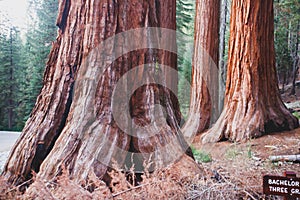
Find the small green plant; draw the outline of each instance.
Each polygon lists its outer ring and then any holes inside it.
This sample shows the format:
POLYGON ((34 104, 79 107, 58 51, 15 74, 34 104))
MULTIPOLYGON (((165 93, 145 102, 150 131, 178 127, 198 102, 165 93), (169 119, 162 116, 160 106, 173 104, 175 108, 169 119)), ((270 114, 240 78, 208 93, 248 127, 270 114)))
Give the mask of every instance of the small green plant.
POLYGON ((251 148, 252 146, 250 140, 247 145, 247 154, 248 158, 252 158, 253 157, 253 153, 251 148))
POLYGON ((199 162, 203 163, 207 163, 212 162, 212 158, 210 154, 202 150, 199 150, 193 147, 191 147, 192 151, 196 161, 199 162))
POLYGON ((294 112, 293 115, 299 119, 300 119, 300 113, 298 112, 294 112))

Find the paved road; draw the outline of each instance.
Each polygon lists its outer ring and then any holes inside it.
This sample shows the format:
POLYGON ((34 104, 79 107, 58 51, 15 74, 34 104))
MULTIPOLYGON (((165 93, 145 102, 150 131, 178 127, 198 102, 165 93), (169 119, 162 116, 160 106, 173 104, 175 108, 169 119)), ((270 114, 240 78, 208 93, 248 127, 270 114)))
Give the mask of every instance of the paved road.
POLYGON ((8 132, 0 131, 0 174, 8 157, 9 153, 9 152, 16 141, 20 135, 20 133, 16 132, 8 132))
POLYGON ((0 131, 0 152, 10 151, 10 150, 20 135, 20 133, 18 132, 10 132, 0 131))

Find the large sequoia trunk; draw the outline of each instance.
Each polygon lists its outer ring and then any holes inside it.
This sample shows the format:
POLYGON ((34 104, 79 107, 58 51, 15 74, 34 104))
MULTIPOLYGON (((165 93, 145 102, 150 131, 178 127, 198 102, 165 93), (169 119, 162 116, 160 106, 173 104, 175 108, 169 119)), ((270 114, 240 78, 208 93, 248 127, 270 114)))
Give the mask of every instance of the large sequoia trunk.
POLYGON ((32 113, 21 135, 13 149, 5 166, 3 174, 11 183, 19 184, 31 178, 31 170, 38 172, 44 179, 49 180, 60 174, 63 167, 67 169, 73 179, 77 182, 86 181, 92 172, 103 180, 114 161, 121 166, 125 165, 130 151, 134 153, 129 160, 137 160, 136 167, 148 160, 153 161, 152 169, 162 167, 179 159, 188 148, 179 130, 180 114, 175 94, 171 94, 171 90, 153 83, 159 79, 159 83, 171 82, 176 83, 176 77, 168 77, 166 73, 157 74, 162 71, 157 64, 168 65, 176 70, 176 54, 161 50, 148 48, 161 43, 166 38, 174 43, 176 38, 159 32, 140 29, 133 31, 126 35, 118 34, 138 28, 161 27, 175 29, 176 25, 175 9, 175 0, 134 0, 126 1, 100 0, 74 1, 60 0, 58 21, 59 35, 52 48, 46 68, 43 88, 32 113), (119 127, 120 119, 123 127, 119 127), (129 76, 123 76, 130 71, 129 76), (122 85, 117 83, 122 79, 122 85), (115 92, 117 85, 119 89, 115 92), (126 102, 122 104, 117 101, 126 102), (128 94, 133 89, 133 93, 128 94))
POLYGON ((196 0, 196 7, 195 30, 195 41, 193 62, 192 71, 192 86, 190 108, 188 120, 183 128, 183 132, 190 132, 201 133, 210 126, 211 121, 215 122, 219 114, 218 107, 218 70, 217 66, 219 57, 219 30, 220 8, 220 0, 196 0))
POLYGON ((273 0, 233 0, 232 3, 231 25, 230 30, 229 58, 227 78, 226 93, 224 109, 217 123, 206 133, 202 137, 202 142, 216 142, 225 139, 233 141, 240 141, 261 136, 264 134, 277 131, 290 130, 298 127, 298 121, 287 109, 280 98, 277 79, 275 66, 274 43, 274 27, 273 0))

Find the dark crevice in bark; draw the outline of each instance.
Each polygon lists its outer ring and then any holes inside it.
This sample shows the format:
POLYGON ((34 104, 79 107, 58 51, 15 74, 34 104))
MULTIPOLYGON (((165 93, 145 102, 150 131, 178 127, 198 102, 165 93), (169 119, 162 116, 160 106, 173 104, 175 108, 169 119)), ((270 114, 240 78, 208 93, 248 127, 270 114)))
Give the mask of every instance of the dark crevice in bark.
MULTIPOLYGON (((37 145, 35 154, 31 165, 31 169, 35 171, 37 173, 39 172, 40 166, 43 161, 46 157, 46 151, 45 147, 44 142, 39 142, 37 145)), ((32 176, 30 173, 27 178, 26 176, 26 180, 30 179, 32 176)))
POLYGON ((56 132, 55 137, 54 137, 52 142, 47 151, 47 156, 50 153, 54 146, 58 138, 63 130, 63 129, 65 126, 70 110, 73 100, 73 93, 74 87, 74 83, 72 83, 70 87, 69 95, 66 105, 66 109, 62 117, 62 120, 60 125, 56 132))
POLYGON ((71 4, 70 0, 66 0, 62 3, 64 4, 63 11, 61 16, 58 16, 58 18, 56 24, 62 31, 63 34, 66 27, 67 21, 67 19, 68 17, 71 4))
POLYGON ((36 152, 32 162, 31 167, 36 173, 38 173, 40 169, 40 167, 42 163, 46 158, 49 154, 53 148, 56 142, 62 131, 65 126, 70 110, 72 104, 73 96, 74 83, 72 83, 70 87, 69 96, 67 100, 66 107, 64 114, 62 115, 62 119, 60 124, 56 132, 54 137, 50 143, 50 145, 47 149, 44 143, 44 141, 40 141, 37 145, 36 152))

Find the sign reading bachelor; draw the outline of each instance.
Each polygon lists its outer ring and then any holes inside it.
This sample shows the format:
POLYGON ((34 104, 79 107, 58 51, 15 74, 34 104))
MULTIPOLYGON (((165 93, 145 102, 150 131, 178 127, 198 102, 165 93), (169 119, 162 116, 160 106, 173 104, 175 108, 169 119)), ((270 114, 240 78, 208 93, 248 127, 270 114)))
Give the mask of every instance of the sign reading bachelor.
POLYGON ((270 195, 274 195, 290 197, 300 197, 300 178, 292 177, 292 178, 276 176, 269 176, 267 175, 263 177, 263 190, 264 194, 270 195))

